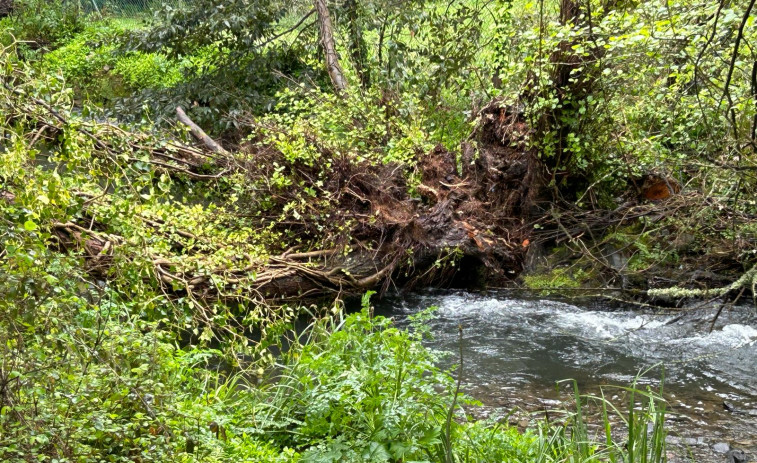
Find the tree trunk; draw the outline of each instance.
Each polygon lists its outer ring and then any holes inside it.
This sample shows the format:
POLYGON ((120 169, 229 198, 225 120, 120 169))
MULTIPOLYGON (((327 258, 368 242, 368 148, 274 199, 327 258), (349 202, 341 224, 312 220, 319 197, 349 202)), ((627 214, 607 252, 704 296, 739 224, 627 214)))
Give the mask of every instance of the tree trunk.
POLYGON ((338 59, 333 32, 333 27, 326 0, 315 0, 315 6, 319 20, 321 45, 324 51, 326 68, 337 93, 342 93, 348 86, 338 59))
POLYGON ((193 121, 189 118, 181 107, 177 107, 176 110, 178 120, 185 125, 188 126, 193 137, 200 142, 213 153, 221 154, 225 155, 229 153, 219 144, 209 136, 193 121))
POLYGON ((545 166, 553 173, 552 183, 563 184, 562 190, 570 195, 572 190, 580 187, 584 183, 583 173, 575 169, 575 154, 569 142, 570 133, 578 134, 582 129, 579 111, 589 95, 594 91, 600 69, 594 65, 604 55, 604 49, 597 47, 593 35, 591 21, 591 12, 576 0, 560 0, 560 23, 565 26, 569 24, 580 26, 588 25, 588 34, 583 34, 561 41, 550 54, 546 68, 551 82, 548 87, 539 86, 536 74, 531 73, 521 102, 527 107, 535 104, 539 98, 555 98, 558 103, 554 110, 545 111, 531 120, 536 133, 535 140, 549 140, 548 145, 541 147, 552 154, 544 157, 545 166), (577 54, 574 49, 579 45, 591 51, 588 55, 577 54))

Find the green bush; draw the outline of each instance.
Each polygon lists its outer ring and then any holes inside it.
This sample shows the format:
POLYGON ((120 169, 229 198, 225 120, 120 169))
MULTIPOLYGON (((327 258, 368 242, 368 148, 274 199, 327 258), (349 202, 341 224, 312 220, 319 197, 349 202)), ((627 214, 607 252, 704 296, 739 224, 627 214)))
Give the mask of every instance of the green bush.
POLYGON ((273 414, 280 424, 290 423, 291 431, 279 433, 281 442, 308 449, 303 455, 303 461, 378 461, 419 460, 431 454, 443 457, 444 429, 448 410, 452 405, 454 386, 452 378, 444 374, 434 365, 437 355, 421 346, 419 336, 395 328, 390 320, 379 317, 371 318, 368 308, 351 315, 335 330, 318 327, 311 333, 311 340, 301 348, 290 352, 282 375, 283 381, 278 387, 288 392, 285 404, 281 404, 281 412, 273 414))
POLYGON ((11 29, 10 31, 17 40, 32 42, 32 48, 38 48, 53 45, 70 37, 84 29, 85 23, 84 13, 79 7, 77 2, 58 0, 15 0, 13 12, 10 16, 6 24, 11 29))
POLYGON ((49 73, 61 72, 68 84, 73 87, 79 97, 101 102, 129 95, 133 92, 145 89, 157 89, 171 87, 182 80, 182 67, 177 60, 171 60, 158 53, 130 52, 123 53, 118 49, 117 40, 124 32, 127 26, 115 21, 108 21, 93 25, 73 37, 58 48, 43 56, 39 65, 42 71, 49 73))
POLYGON ((117 62, 114 52, 115 47, 109 45, 95 46, 91 43, 93 36, 87 32, 79 35, 63 46, 45 55, 42 59, 40 66, 43 72, 53 73, 60 72, 66 80, 67 84, 73 88, 78 95, 90 97, 95 100, 101 99, 103 95, 107 93, 107 79, 109 75, 109 71, 117 62))
POLYGON ((181 70, 175 61, 170 60, 162 54, 138 52, 134 52, 125 55, 118 58, 113 71, 117 75, 121 77, 125 83, 132 89, 136 90, 148 88, 168 88, 180 82, 182 78, 182 74, 181 70))

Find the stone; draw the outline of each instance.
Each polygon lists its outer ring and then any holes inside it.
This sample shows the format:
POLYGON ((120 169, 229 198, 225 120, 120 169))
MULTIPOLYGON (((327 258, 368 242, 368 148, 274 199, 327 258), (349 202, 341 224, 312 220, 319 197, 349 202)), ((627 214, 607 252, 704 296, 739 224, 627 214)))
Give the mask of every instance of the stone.
POLYGON ((696 446, 698 443, 699 445, 699 440, 695 438, 684 438, 682 441, 685 445, 690 446, 696 446))
POLYGON ((727 452, 726 457, 728 463, 746 463, 750 460, 743 450, 734 449, 727 452))
POLYGON ((726 453, 728 452, 730 448, 729 444, 722 442, 718 443, 716 443, 712 448, 714 452, 721 453, 726 453))
POLYGON ((610 244, 606 244, 603 249, 603 253, 609 265, 616 270, 624 270, 627 266, 629 259, 626 255, 623 254, 623 250, 610 244))
POLYGON ((555 407, 559 407, 562 403, 561 401, 552 399, 541 399, 540 402, 543 406, 555 407))
POLYGON ((673 436, 667 436, 665 441, 669 444, 674 445, 680 445, 689 447, 698 445, 699 442, 697 438, 685 437, 684 438, 673 436))

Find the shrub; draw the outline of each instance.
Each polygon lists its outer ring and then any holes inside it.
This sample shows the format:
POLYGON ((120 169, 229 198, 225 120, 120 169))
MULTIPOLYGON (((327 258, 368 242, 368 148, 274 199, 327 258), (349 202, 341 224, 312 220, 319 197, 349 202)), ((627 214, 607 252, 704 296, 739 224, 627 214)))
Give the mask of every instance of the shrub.
POLYGON ((131 88, 136 90, 148 88, 168 88, 180 82, 182 78, 182 74, 178 65, 161 54, 153 53, 136 52, 130 53, 118 58, 114 68, 114 72, 123 79, 124 83, 131 88))
POLYGON ((9 18, 9 24, 16 39, 33 42, 31 48, 38 48, 48 46, 69 38, 84 29, 85 23, 84 13, 77 2, 66 2, 62 0, 15 0, 13 12, 9 18))
POLYGON ((69 85, 73 87, 78 95, 96 101, 102 101, 126 96, 137 90, 165 88, 175 85, 182 80, 182 69, 178 60, 171 60, 159 53, 130 52, 124 53, 119 51, 115 41, 125 30, 123 25, 114 21, 109 21, 94 25, 77 34, 59 48, 42 57, 40 65, 43 71, 50 73, 61 72, 69 85))
POLYGON ((419 335, 396 329, 390 320, 380 317, 372 318, 367 306, 359 313, 348 316, 336 330, 321 323, 311 330, 309 342, 290 352, 278 389, 287 394, 281 396, 283 402, 274 404, 269 419, 283 429, 276 434, 280 442, 306 448, 303 461, 373 461, 426 459, 429 454, 443 456, 444 425, 453 400, 454 380, 434 366, 439 355, 421 346, 419 335))
POLYGON ((53 73, 60 72, 70 86, 74 88, 77 94, 100 100, 105 92, 105 81, 109 71, 116 63, 116 58, 114 54, 114 47, 108 45, 98 46, 92 45, 93 34, 86 32, 78 35, 65 45, 45 55, 42 59, 40 66, 44 72, 53 73))

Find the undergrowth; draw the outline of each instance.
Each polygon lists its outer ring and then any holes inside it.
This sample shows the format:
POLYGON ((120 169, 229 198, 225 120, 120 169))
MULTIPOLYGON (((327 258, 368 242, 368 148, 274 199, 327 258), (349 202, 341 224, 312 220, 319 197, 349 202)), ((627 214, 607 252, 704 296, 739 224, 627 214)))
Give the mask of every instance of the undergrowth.
POLYGON ((141 90, 167 88, 178 84, 182 79, 186 64, 178 60, 171 60, 161 53, 129 52, 121 52, 117 44, 120 37, 133 28, 130 24, 114 19, 98 21, 77 33, 62 46, 44 55, 37 66, 42 73, 55 74, 59 73, 73 89, 78 99, 94 103, 107 104, 141 90))
POLYGON ((266 462, 407 461, 459 462, 492 461, 528 462, 537 461, 664 461, 663 404, 657 394, 627 389, 632 410, 639 396, 646 405, 624 418, 630 438, 626 444, 613 444, 608 415, 622 412, 604 399, 576 396, 577 409, 562 419, 524 432, 499 422, 470 421, 461 405, 474 403, 457 395, 455 373, 438 369, 439 354, 423 346, 422 320, 410 331, 398 330, 389 319, 372 316, 367 294, 360 312, 348 315, 335 306, 331 316, 317 320, 303 331, 290 331, 283 325, 275 331, 289 341, 276 345, 287 348, 267 374, 255 365, 225 364, 219 350, 176 337, 175 332, 166 329, 168 320, 145 321, 138 303, 126 301, 109 287, 87 284, 75 258, 54 256, 42 246, 33 257, 9 245, 7 233, 3 248, 11 253, 3 263, 2 294, 2 404, 0 416, 0 457, 9 462, 34 460, 82 461, 246 461, 266 462), (604 409, 607 440, 595 441, 588 435, 581 409, 592 399, 604 409), (647 436, 648 422, 656 431, 647 436))

